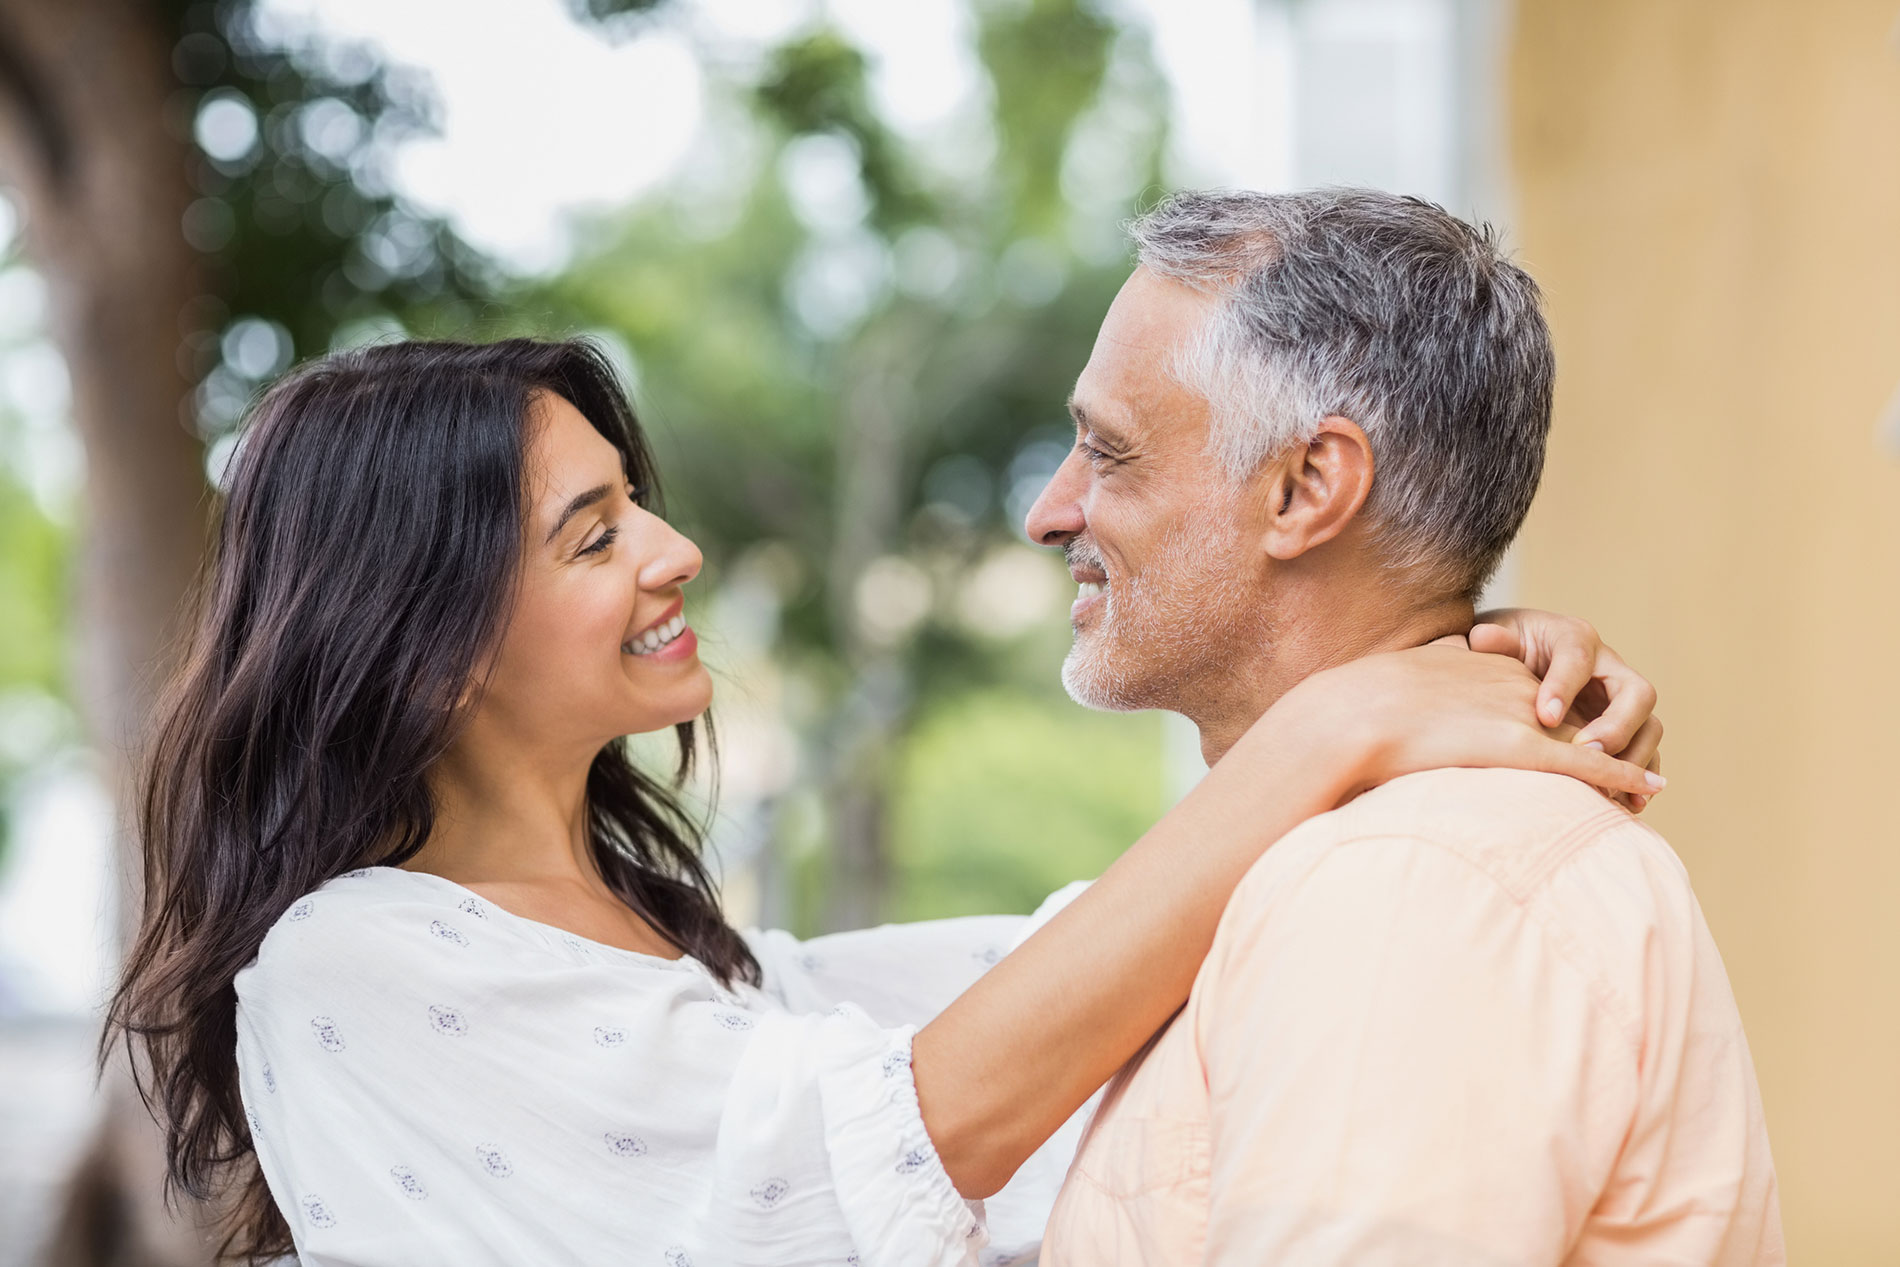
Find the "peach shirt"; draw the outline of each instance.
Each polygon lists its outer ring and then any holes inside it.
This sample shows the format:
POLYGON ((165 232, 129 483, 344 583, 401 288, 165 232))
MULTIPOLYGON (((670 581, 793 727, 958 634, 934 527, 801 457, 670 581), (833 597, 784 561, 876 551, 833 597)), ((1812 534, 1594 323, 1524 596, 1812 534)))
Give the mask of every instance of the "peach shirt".
POLYGON ((1752 1063, 1725 971, 1680 862, 1657 834, 1577 781, 1520 771, 1451 769, 1404 777, 1292 832, 1257 862, 1234 895, 1184 1011, 1110 1084, 1051 1216, 1043 1267, 1265 1267, 1272 1265, 1772 1264, 1785 1262, 1773 1167, 1752 1063))

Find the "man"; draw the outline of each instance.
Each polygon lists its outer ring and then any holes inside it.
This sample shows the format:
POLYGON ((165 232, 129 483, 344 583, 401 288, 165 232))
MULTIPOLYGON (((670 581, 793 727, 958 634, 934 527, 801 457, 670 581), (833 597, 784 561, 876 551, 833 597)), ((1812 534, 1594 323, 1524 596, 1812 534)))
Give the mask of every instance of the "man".
MULTIPOLYGON (((1188 1005, 1107 1089, 1051 1218, 1042 1262, 1057 1267, 1308 1264, 1770 1263, 1784 1261, 1773 1171, 1752 1064, 1724 970, 1680 864, 1658 835, 1580 782, 1529 772, 1451 769, 1401 778, 1299 828, 1268 852, 1235 894, 1188 1005)), ((1541 475, 1554 364, 1534 282, 1502 257, 1491 237, 1424 203, 1365 190, 1293 194, 1188 194, 1171 200, 1134 226, 1140 264, 1112 306, 1072 399, 1077 444, 1028 516, 1032 539, 1063 548, 1080 590, 1064 684, 1091 707, 1176 710, 1196 722, 1210 764, 1295 683, 1327 666, 1469 630, 1476 596, 1521 524, 1541 475)))

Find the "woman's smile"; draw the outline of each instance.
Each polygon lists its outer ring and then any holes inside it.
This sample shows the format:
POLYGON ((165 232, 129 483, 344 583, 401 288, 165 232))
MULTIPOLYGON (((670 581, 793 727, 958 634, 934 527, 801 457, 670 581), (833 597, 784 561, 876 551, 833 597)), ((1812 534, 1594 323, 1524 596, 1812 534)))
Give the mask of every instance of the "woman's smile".
POLYGON ((697 637, 681 613, 637 639, 621 645, 623 653, 644 660, 669 663, 695 657, 697 648, 697 637))
POLYGON ((683 595, 672 602, 661 617, 621 643, 622 654, 648 659, 675 661, 690 657, 696 651, 697 638, 683 616, 683 595))

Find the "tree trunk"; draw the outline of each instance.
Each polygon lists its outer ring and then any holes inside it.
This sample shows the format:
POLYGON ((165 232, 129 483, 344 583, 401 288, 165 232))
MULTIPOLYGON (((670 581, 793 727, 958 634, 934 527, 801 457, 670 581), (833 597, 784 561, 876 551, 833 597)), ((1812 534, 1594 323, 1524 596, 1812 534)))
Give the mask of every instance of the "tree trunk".
POLYGON ((839 634, 851 682, 831 728, 825 794, 832 843, 823 919, 828 930, 862 928, 884 919, 891 872, 888 843, 888 791, 893 755, 909 711, 909 681, 899 653, 870 635, 858 609, 858 589, 865 572, 879 556, 896 549, 906 501, 902 484, 909 459, 905 420, 912 414, 915 377, 927 334, 910 323, 893 320, 882 330, 866 333, 846 366, 849 381, 838 448, 833 542, 826 575, 830 616, 839 634))
MULTIPOLYGON (((180 350, 190 304, 202 291, 200 265, 179 227, 190 200, 189 115, 170 70, 173 36, 158 14, 129 0, 0 0, 0 169, 24 212, 26 249, 48 283, 50 330, 71 374, 73 417, 87 460, 73 672, 80 707, 119 807, 120 933, 136 919, 139 864, 129 823, 134 766, 153 696, 165 672, 178 606, 202 555, 207 509, 201 445, 189 422, 180 350)), ((161 1203, 161 1141, 120 1068, 105 1076, 105 1117, 72 1184, 73 1199, 62 1214, 54 1261, 75 1264, 197 1264, 211 1259, 193 1214, 175 1219, 161 1203)))

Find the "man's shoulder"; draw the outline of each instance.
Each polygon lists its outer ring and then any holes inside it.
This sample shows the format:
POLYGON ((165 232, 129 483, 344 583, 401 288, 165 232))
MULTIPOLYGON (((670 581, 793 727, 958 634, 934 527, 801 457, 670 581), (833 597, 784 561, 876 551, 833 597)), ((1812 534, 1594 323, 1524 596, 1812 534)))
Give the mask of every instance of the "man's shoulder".
POLYGON ((1586 784, 1560 776, 1512 770, 1459 768, 1425 772, 1394 781, 1292 831, 1255 863, 1230 900, 1217 935, 1215 957, 1242 974, 1265 946, 1281 954, 1340 935, 1402 942, 1413 952, 1464 950, 1477 953, 1527 940, 1553 948, 1618 1001, 1627 1022, 1649 948, 1661 945, 1673 961, 1697 956, 1707 935, 1685 868, 1658 834, 1586 784), (1417 923, 1396 916, 1429 908, 1437 917, 1417 923))
MULTIPOLYGON (((1287 853, 1324 851, 1354 842, 1385 841, 1449 853, 1523 902, 1565 869, 1589 856, 1589 865, 1673 871, 1686 889, 1686 876, 1662 837, 1586 783, 1564 776, 1511 769, 1446 768, 1409 775, 1369 791, 1342 808, 1309 821, 1268 852, 1256 869, 1271 870, 1281 845, 1297 845, 1287 853)), ((1406 867, 1404 848, 1388 848, 1383 854, 1394 869, 1406 867)))

